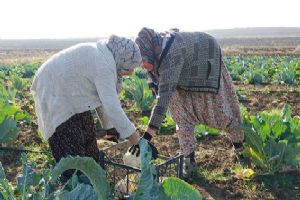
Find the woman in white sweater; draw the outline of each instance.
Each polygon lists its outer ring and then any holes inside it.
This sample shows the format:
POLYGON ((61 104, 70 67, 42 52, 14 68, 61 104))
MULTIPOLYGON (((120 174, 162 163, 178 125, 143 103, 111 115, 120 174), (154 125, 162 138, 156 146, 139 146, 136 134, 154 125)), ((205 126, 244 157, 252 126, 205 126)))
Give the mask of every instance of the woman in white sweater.
MULTIPOLYGON (((138 47, 132 40, 125 38, 112 35, 106 42, 82 43, 63 50, 54 55, 39 68, 34 78, 31 89, 34 99, 39 129, 43 136, 49 143, 53 155, 57 162, 63 157, 70 155, 88 156, 94 158, 98 163, 99 157, 95 134, 95 128, 93 119, 90 110, 96 109, 104 130, 115 128, 119 133, 121 138, 128 138, 133 145, 138 143, 140 137, 135 128, 122 109, 117 93, 121 90, 122 76, 131 74, 134 68, 140 65, 142 61, 138 47)), ((64 173, 64 177, 68 178, 72 175, 72 171, 64 173)))

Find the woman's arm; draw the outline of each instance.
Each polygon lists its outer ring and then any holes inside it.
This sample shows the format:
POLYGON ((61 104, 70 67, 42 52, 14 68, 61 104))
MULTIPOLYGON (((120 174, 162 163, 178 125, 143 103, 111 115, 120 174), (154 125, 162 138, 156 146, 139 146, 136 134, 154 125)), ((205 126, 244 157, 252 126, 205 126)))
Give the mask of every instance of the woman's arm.
POLYGON ((102 109, 107 122, 113 126, 120 134, 120 138, 126 138, 135 132, 136 128, 135 127, 128 118, 125 113, 121 106, 120 100, 119 100, 116 88, 115 77, 116 76, 113 70, 108 68, 103 67, 101 68, 99 67, 95 73, 94 83, 101 102, 102 102, 102 109))
MULTIPOLYGON (((150 120, 149 124, 150 132, 154 132, 150 129, 157 129, 159 128, 161 123, 164 119, 167 111, 170 99, 177 86, 183 66, 183 59, 184 61, 183 55, 178 54, 178 55, 174 54, 168 54, 165 58, 159 69, 159 83, 157 100, 157 104, 154 106, 152 114, 150 120)), ((171 53, 174 51, 170 52, 171 53)))

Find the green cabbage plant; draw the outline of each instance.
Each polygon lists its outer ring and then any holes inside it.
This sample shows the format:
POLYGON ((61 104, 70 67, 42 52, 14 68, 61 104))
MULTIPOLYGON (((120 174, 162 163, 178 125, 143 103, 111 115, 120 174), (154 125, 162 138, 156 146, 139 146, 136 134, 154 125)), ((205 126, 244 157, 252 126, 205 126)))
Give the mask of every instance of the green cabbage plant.
POLYGON ((24 119, 24 118, 28 117, 25 112, 23 112, 20 108, 16 106, 12 103, 3 99, 4 98, 0 98, 0 144, 4 143, 8 143, 16 139, 19 133, 18 130, 17 121, 24 119))
POLYGON ((245 135, 245 155, 251 159, 254 165, 261 169, 263 173, 272 174, 284 168, 284 166, 295 167, 299 167, 300 163, 300 141, 299 128, 300 120, 299 116, 292 117, 290 107, 289 105, 285 105, 281 112, 274 111, 270 112, 263 112, 259 113, 255 116, 252 116, 243 114, 243 118, 244 124, 242 125, 245 135))
MULTIPOLYGON (((0 199, 10 200, 17 199, 14 195, 15 191, 19 194, 21 200, 34 199, 60 199, 97 200, 113 200, 112 190, 108 181, 107 180, 105 171, 90 157, 80 157, 69 157, 61 159, 60 161, 51 172, 51 170, 43 170, 42 176, 35 172, 35 165, 27 163, 26 158, 22 158, 23 168, 23 173, 18 178, 18 185, 16 190, 10 185, 5 176, 4 171, 0 161, 0 199), (79 179, 76 175, 76 170, 73 175, 61 189, 57 191, 53 190, 58 187, 55 184, 60 174, 69 169, 79 170, 89 179, 85 181, 79 181, 79 179)), ((128 200, 180 200, 185 199, 202 200, 201 196, 198 190, 182 180, 174 177, 165 179, 162 183, 157 183, 157 176, 155 166, 150 163, 152 153, 147 141, 143 139, 140 141, 141 155, 141 174, 136 193, 131 194, 128 200)))
POLYGON ((123 81, 124 97, 135 101, 136 105, 142 112, 146 112, 151 111, 152 108, 154 103, 155 98, 153 96, 151 91, 148 87, 147 82, 145 79, 141 79, 136 76, 138 75, 133 74, 133 75, 123 81))

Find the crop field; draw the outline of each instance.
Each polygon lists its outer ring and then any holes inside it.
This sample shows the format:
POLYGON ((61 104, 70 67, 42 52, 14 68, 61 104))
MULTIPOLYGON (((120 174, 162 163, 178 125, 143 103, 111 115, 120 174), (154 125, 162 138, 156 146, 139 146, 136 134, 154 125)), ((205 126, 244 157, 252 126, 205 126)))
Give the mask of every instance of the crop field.
MULTIPOLYGON (((245 135, 245 141, 243 149, 236 152, 226 134, 218 130, 199 124, 195 129, 195 136, 197 140, 196 154, 197 168, 193 173, 187 184, 177 183, 192 195, 198 191, 205 200, 271 199, 290 200, 300 199, 300 38, 267 38, 258 40, 238 38, 234 39, 220 39, 223 51, 223 58, 232 78, 240 104, 243 121, 243 128, 245 135)), ((46 59, 63 48, 76 43, 92 40, 46 41, 21 41, 23 45, 15 45, 15 41, 0 41, 0 199, 49 199, 54 198, 54 189, 61 188, 55 195, 59 194, 61 198, 90 191, 90 198, 97 196, 105 198, 109 192, 105 192, 103 188, 114 187, 101 176, 104 172, 99 166, 89 160, 65 160, 64 166, 73 165, 82 171, 86 171, 95 180, 91 181, 94 189, 89 185, 74 187, 78 181, 75 177, 69 185, 63 188, 58 184, 52 184, 51 180, 55 180, 64 167, 56 165, 48 145, 39 132, 35 113, 34 102, 29 90, 35 72, 46 59), (93 174, 88 167, 93 167, 100 174, 93 174), (86 163, 86 168, 80 168, 80 162, 86 163)), ((126 113, 141 133, 145 130, 149 117, 149 113, 155 101, 147 85, 146 74, 142 69, 135 69, 134 74, 123 79, 123 89, 120 95, 121 102, 126 113)), ((175 123, 168 113, 158 133, 153 140, 162 156, 174 157, 180 148, 175 131, 175 123)), ((97 137, 99 149, 112 145, 113 143, 103 139, 103 130, 94 114, 97 131, 97 137)), ((135 191, 139 195, 143 186, 135 191)))

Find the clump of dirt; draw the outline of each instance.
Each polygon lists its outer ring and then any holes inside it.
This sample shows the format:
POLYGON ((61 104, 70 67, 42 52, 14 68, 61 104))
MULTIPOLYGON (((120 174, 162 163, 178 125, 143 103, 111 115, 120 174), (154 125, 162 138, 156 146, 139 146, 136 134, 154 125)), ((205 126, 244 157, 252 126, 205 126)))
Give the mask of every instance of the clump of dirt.
POLYGON ((151 141, 157 148, 160 154, 161 154, 168 157, 172 157, 176 155, 176 154, 180 152, 180 148, 178 139, 175 133, 174 135, 162 135, 153 137, 151 141))
POLYGON ((14 141, 13 145, 28 146, 33 145, 31 144, 35 143, 38 145, 42 145, 43 143, 42 139, 38 136, 37 132, 38 130, 38 126, 35 124, 33 123, 29 125, 25 124, 21 125, 21 130, 18 132, 20 133, 16 141, 14 141))

